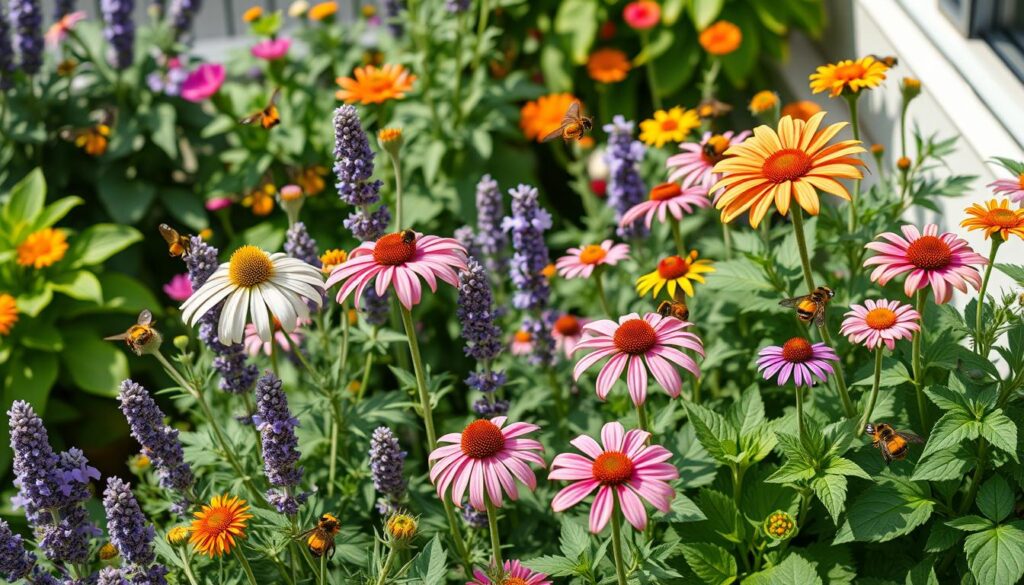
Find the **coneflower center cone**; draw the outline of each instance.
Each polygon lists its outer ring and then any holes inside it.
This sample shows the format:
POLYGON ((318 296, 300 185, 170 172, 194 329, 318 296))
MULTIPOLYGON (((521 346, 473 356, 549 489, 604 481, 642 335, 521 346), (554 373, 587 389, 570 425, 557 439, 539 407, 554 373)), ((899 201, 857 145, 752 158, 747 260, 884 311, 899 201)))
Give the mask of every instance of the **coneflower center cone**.
POLYGON ((910 244, 906 252, 908 260, 917 267, 926 270, 936 270, 944 268, 949 265, 952 259, 952 253, 948 243, 935 236, 926 235, 919 238, 910 244))
POLYGON ((579 257, 581 262, 585 264, 596 264, 605 258, 607 254, 607 251, 599 245, 587 245, 582 251, 579 257))
POLYGON ((658 273, 663 279, 672 280, 679 278, 687 274, 690 267, 690 261, 679 256, 670 256, 661 260, 658 265, 658 273))
POLYGON ((246 245, 237 249, 232 255, 229 262, 229 277, 232 283, 241 288, 249 288, 268 281, 273 275, 274 271, 273 263, 266 252, 256 246, 246 245))
POLYGON ((562 335, 568 337, 579 335, 581 328, 579 320, 574 315, 563 315, 556 320, 553 326, 555 331, 556 331, 562 335))
POLYGON ((868 312, 865 319, 866 324, 873 329, 882 330, 892 327, 897 321, 897 316, 891 309, 880 307, 868 312))
POLYGON ((415 254, 416 250, 416 245, 415 241, 406 241, 402 231, 385 235, 378 239, 374 246, 373 255, 375 261, 381 264, 392 266, 402 265, 411 260, 415 254))
POLYGON ((466 456, 477 459, 483 459, 495 455, 503 449, 505 444, 504 436, 499 428, 492 421, 480 419, 473 422, 466 426, 461 436, 461 449, 466 456))
POLYGON ((767 158, 762 167, 762 173, 770 182, 781 183, 797 179, 806 175, 812 166, 812 158, 800 149, 784 149, 774 153, 767 158))
POLYGON ((987 215, 987 219, 990 224, 1003 228, 1008 228, 1019 227, 1022 222, 1021 218, 1012 210, 1003 208, 997 208, 989 211, 987 215))
POLYGON ((662 201, 674 198, 680 195, 682 191, 680 186, 675 183, 662 183, 652 188, 649 194, 649 200, 654 201, 662 201))
POLYGON ((657 338, 653 327, 646 321, 642 319, 631 319, 620 325, 615 332, 613 340, 616 347, 622 352, 634 355, 641 355, 646 353, 656 344, 657 338))
POLYGON ((615 451, 606 451, 599 455, 594 461, 592 468, 593 476, 604 485, 619 485, 629 480, 632 476, 634 468, 634 464, 625 454, 615 451))
POLYGON ((791 363, 801 363, 810 359, 813 355, 813 350, 809 341, 800 337, 794 337, 787 341, 782 347, 782 358, 791 363))
POLYGON ((525 578, 519 577, 507 577, 500 581, 500 585, 529 585, 525 578))

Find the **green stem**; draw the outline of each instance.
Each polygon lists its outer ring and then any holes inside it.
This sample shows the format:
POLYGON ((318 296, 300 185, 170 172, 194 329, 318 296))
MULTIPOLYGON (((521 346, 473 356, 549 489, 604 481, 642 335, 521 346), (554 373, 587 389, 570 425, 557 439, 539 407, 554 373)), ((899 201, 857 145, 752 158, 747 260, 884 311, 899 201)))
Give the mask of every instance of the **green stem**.
POLYGON ((645 431, 650 432, 650 427, 648 417, 646 412, 645 405, 643 403, 636 405, 636 409, 638 420, 638 424, 640 428, 645 431))
MULTIPOLYGON (((856 230, 857 222, 857 203, 860 193, 861 183, 861 179, 855 179, 853 193, 850 201, 848 223, 848 230, 851 234, 856 230)), ((851 119, 851 124, 854 140, 860 142, 860 135, 858 111, 858 105, 859 93, 846 96, 847 103, 849 107, 851 119)))
POLYGON ((557 431, 560 438, 563 438, 566 425, 567 425, 568 413, 566 406, 566 402, 561 389, 561 385, 558 381, 556 372, 553 367, 548 367, 547 370, 550 387, 556 411, 557 431))
POLYGON ((392 155, 388 154, 391 160, 395 175, 395 218, 396 232, 404 229, 402 209, 402 182, 401 167, 399 159, 397 155, 392 155))
MULTIPOLYGON (((900 120, 901 158, 907 158, 906 125, 906 117, 909 105, 909 101, 904 101, 901 109, 900 120)), ((908 174, 906 170, 898 169, 900 178, 900 199, 902 208, 907 207, 905 202, 909 180, 908 174)))
POLYGON ((595 278, 596 288, 603 311, 611 318, 614 320, 615 316, 611 308, 606 295, 603 283, 603 271, 599 268, 595 278))
POLYGON ((799 385, 795 385, 796 410, 798 422, 798 433, 802 443, 806 438, 806 430, 803 409, 804 395, 802 387, 799 385))
POLYGON ((930 427, 927 416, 927 404, 923 389, 924 370, 922 364, 922 339, 924 332, 924 312, 927 300, 926 289, 921 288, 916 292, 916 309, 919 315, 921 329, 915 333, 912 342, 912 366, 917 403, 922 431, 927 432, 930 427))
POLYGON ((258 585, 250 565, 243 552, 242 552, 240 544, 234 547, 234 552, 239 561, 242 566, 250 585, 258 585))
POLYGON ((722 230, 723 240, 725 248, 725 258, 728 260, 732 258, 732 248, 730 228, 728 223, 722 221, 722 230))
POLYGON ((746 468, 738 464, 737 464, 732 467, 732 477, 734 501, 740 502, 741 500, 743 480, 746 468))
POLYGON ((650 55, 649 51, 650 47, 650 37, 647 29, 640 32, 642 47, 647 57, 645 64, 646 75, 654 109, 657 111, 662 109, 662 103, 657 84, 656 73, 654 67, 653 60, 650 55))
POLYGON ((357 396, 357 403, 361 401, 365 393, 368 383, 374 361, 374 353, 369 353, 364 364, 364 369, 360 383, 357 396))
POLYGON ((685 258, 687 254, 686 253, 685 246, 681 234, 679 221, 673 218, 670 222, 671 230, 677 253, 681 258, 685 258))
POLYGON ((454 126, 457 132, 460 126, 463 114, 463 105, 461 101, 463 62, 463 54, 462 45, 465 34, 466 22, 466 14, 460 14, 458 18, 457 32, 455 42, 455 59, 454 84, 452 102, 452 106, 454 113, 454 126))
POLYGON ((1004 240, 997 234, 993 236, 990 253, 979 293, 976 309, 975 338, 975 349, 977 353, 983 357, 987 357, 988 351, 987 344, 983 343, 982 334, 983 312, 989 280, 998 250, 1004 240))
POLYGON ((620 507, 617 492, 613 491, 613 508, 611 521, 612 525, 612 545, 618 585, 627 585, 627 581, 622 549, 621 538, 621 530, 620 507))
POLYGON ((503 567, 503 563, 501 551, 500 536, 497 521, 497 511, 489 496, 485 495, 485 500, 491 543, 494 566, 500 569, 503 567))
POLYGON ((988 443, 984 438, 980 438, 977 453, 977 465, 974 473, 971 479, 971 483, 968 492, 961 504, 958 515, 963 515, 970 509, 974 502, 982 480, 986 463, 985 460, 987 453, 988 443))
POLYGON ((328 582, 326 566, 327 560, 327 554, 320 555, 320 576, 319 581, 320 585, 327 585, 328 582))
POLYGON ((486 31, 488 18, 490 13, 489 0, 480 0, 480 14, 478 22, 476 38, 476 43, 474 48, 472 64, 472 71, 476 71, 479 67, 482 56, 482 49, 484 36, 486 31))
POLYGON ((381 570, 375 585, 384 585, 395 559, 397 547, 391 546, 385 560, 385 563, 381 570))
POLYGON ((179 555, 182 561, 183 570, 188 580, 191 585, 198 585, 196 578, 191 569, 189 559, 184 547, 179 548, 179 555))
POLYGON ((875 351, 875 357, 873 385, 867 404, 859 424, 859 428, 858 432, 862 432, 870 420, 875 406, 880 386, 880 380, 882 368, 883 356, 883 345, 879 344, 875 351))

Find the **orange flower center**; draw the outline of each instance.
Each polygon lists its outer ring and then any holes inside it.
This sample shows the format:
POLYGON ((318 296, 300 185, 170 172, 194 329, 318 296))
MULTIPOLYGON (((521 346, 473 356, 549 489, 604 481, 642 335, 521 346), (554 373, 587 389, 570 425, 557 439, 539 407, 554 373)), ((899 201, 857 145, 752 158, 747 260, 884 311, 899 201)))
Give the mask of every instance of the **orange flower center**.
POLYGON ((762 168, 762 173, 770 182, 781 183, 794 180, 803 176, 812 168, 812 158, 801 150, 792 148, 778 151, 769 156, 765 161, 762 168))
POLYGON ((505 445, 505 439, 501 431, 495 424, 488 420, 481 419, 473 422, 466 426, 461 437, 461 449, 466 456, 476 459, 482 459, 490 457, 501 451, 505 445))
POLYGON ((606 257, 607 251, 599 245, 588 245, 581 251, 579 258, 582 263, 587 264, 597 264, 606 257))
POLYGON ((910 244, 906 252, 908 260, 917 267, 926 270, 936 270, 944 268, 949 265, 952 259, 952 253, 948 244, 941 239, 935 236, 926 235, 921 237, 910 244))
POLYGON ((515 341, 520 342, 527 343, 532 341, 532 335, 530 332, 523 330, 519 330, 515 332, 514 337, 515 341))
POLYGON ((232 516, 227 510, 218 509, 210 512, 205 518, 207 526, 209 529, 221 532, 226 531, 230 526, 232 522, 232 516))
POLYGON ((988 211, 987 218, 989 224, 993 226, 997 226, 1001 228, 1012 228, 1020 226, 1024 221, 1012 210, 1004 208, 996 208, 988 211))
POLYGON ((847 64, 836 67, 833 74, 835 78, 844 81, 848 81, 862 78, 866 72, 865 68, 857 62, 847 64))
POLYGON ((373 252, 374 260, 381 264, 392 266, 402 265, 412 259, 416 250, 416 246, 415 241, 408 241, 403 232, 397 232, 382 236, 375 244, 373 252))
POLYGON ((1024 189, 1024 172, 1020 173, 1017 179, 1018 180, 1018 184, 1021 189, 1024 189))
POLYGON ((688 272, 690 268, 690 261, 679 256, 670 256, 661 260, 658 265, 658 272, 661 277, 666 280, 673 280, 685 276, 688 272))
POLYGON ((877 330, 884 330, 893 326, 897 321, 897 316, 893 310, 883 307, 878 307, 868 312, 865 320, 868 326, 877 330))
POLYGON ((519 577, 506 577, 501 581, 499 585, 528 585, 526 579, 519 577))
POLYGON ((677 121, 673 119, 667 119, 661 122, 661 129, 664 131, 669 132, 673 131, 677 129, 679 125, 677 121))
POLYGON ((580 322, 575 316, 566 314, 560 317, 554 322, 554 330, 564 336, 569 337, 580 335, 581 327, 580 322))
POLYGON ((625 454, 615 451, 606 451, 597 457, 594 461, 592 468, 593 477, 605 485, 619 485, 629 480, 632 476, 634 468, 634 464, 625 454))
POLYGON ((646 353, 656 344, 657 338, 653 327, 646 321, 642 319, 631 319, 619 326, 616 331, 613 338, 615 346, 621 351, 633 355, 641 355, 646 353))
POLYGON ((810 359, 813 355, 813 350, 809 341, 800 337, 794 337, 787 341, 782 348, 782 355, 783 359, 791 363, 801 363, 810 359))
POLYGON ((724 153, 730 145, 730 140, 721 135, 713 135, 702 145, 701 154, 702 158, 709 164, 715 164, 724 158, 724 153))
POLYGON ((256 246, 246 245, 237 249, 230 258, 228 274, 231 282, 236 286, 242 288, 250 288, 270 280, 274 273, 273 263, 266 252, 256 246))
POLYGON ((662 201, 674 198, 680 195, 682 191, 681 187, 675 183, 662 183, 652 188, 649 194, 649 199, 652 201, 662 201))

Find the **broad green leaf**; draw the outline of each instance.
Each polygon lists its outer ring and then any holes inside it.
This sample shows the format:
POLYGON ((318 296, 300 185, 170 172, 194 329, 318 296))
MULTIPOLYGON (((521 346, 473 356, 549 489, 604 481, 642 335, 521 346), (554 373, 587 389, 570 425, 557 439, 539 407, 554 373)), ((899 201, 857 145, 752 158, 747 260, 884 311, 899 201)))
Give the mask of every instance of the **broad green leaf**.
POLYGON ((974 440, 980 435, 981 423, 969 415, 959 410, 953 410, 946 413, 935 423, 929 436, 922 453, 922 458, 940 450, 953 448, 965 440, 974 440))
POLYGON ((724 0, 692 0, 689 4, 691 18, 697 31, 701 31, 714 22, 721 12, 724 5, 724 0))
MULTIPOLYGON (((198 231, 209 227, 207 214, 202 201, 198 195, 186 189, 172 187, 159 190, 158 195, 162 204, 175 219, 189 228, 198 231)), ((180 225, 178 229, 183 229, 180 225)))
POLYGON ((89 301, 99 304, 103 303, 101 284, 95 275, 87 270, 77 270, 58 274, 51 279, 53 290, 78 300, 89 301))
POLYGON ((91 329, 71 328, 65 332, 65 351, 61 353, 61 357, 74 383, 83 390, 90 393, 110 397, 117 396, 119 383, 129 376, 127 359, 123 345, 103 340, 101 334, 91 329))
POLYGON ((567 577, 575 574, 577 565, 576 561, 568 559, 562 556, 548 555, 536 557, 527 561, 523 561, 523 564, 532 570, 548 574, 553 577, 567 577))
POLYGON ((34 231, 52 226, 62 219, 75 207, 84 203, 84 200, 75 196, 70 196, 58 200, 46 206, 36 219, 32 226, 32 231, 34 231))
POLYGON ((590 545, 590 538, 588 532, 581 526, 575 522, 563 518, 560 539, 560 548, 563 554, 566 557, 572 560, 577 560, 583 552, 589 549, 590 545))
POLYGON ((729 19, 742 30, 742 41, 736 50, 721 58, 723 72, 730 81, 737 87, 745 87, 754 69, 760 61, 761 44, 760 39, 761 28, 757 16, 748 3, 733 3, 729 11, 729 19))
POLYGON ((904 585, 940 585, 935 573, 934 566, 934 559, 927 558, 910 570, 905 580, 904 585))
POLYGON ((716 545, 708 543, 694 543, 681 545, 682 553, 690 567, 706 585, 727 585, 735 582, 737 575, 737 562, 730 552, 716 545))
POLYGON ((765 411, 759 388, 756 384, 751 384, 741 395, 740 400, 733 404, 728 413, 729 420, 732 426, 738 430, 741 437, 750 435, 765 422, 765 411))
POLYGON ((439 538, 436 534, 431 541, 413 561, 410 572, 412 576, 416 578, 416 582, 426 585, 442 585, 446 582, 447 570, 447 553, 442 546, 439 538))
POLYGON ((154 108, 153 113, 150 118, 152 132, 151 137, 152 142, 167 154, 172 161, 178 158, 178 148, 176 130, 176 108, 169 103, 158 103, 154 108))
POLYGON ((985 518, 973 514, 959 517, 946 522, 945 525, 956 530, 971 532, 992 528, 994 524, 985 518))
POLYGON ((53 323, 43 322, 37 320, 29 327, 25 327, 22 331, 20 339, 21 343, 26 347, 48 352, 55 352, 63 350, 63 340, 59 330, 53 323))
POLYGON ((678 19, 683 9, 687 4, 686 0, 665 0, 662 6, 662 21, 665 26, 671 27, 678 19))
POLYGON ((72 267, 91 266, 102 263, 112 256, 142 239, 141 233, 132 227, 114 224, 96 224, 84 230, 73 238, 69 257, 73 258, 72 267))
POLYGON ((995 267, 1014 280, 1019 283, 1024 283, 1024 265, 1017 265, 1001 263, 996 263, 995 267))
POLYGON ((572 61, 578 65, 586 63, 588 55, 599 27, 598 16, 598 0, 565 0, 559 4, 559 8, 554 20, 554 29, 558 34, 568 36, 570 41, 572 61))
POLYGON ((847 481, 845 477, 841 475, 836 475, 827 474, 817 476, 811 481, 810 485, 815 494, 825 507, 831 516, 834 522, 838 523, 839 517, 843 510, 845 503, 847 491, 847 481))
POLYGON ((671 511, 665 516, 665 520, 671 523, 695 522, 707 519, 706 515, 703 513, 695 502, 683 494, 679 492, 671 502, 671 511))
POLYGON ((129 178, 125 176, 126 170, 122 167, 114 165, 104 169, 97 181, 97 189, 99 197, 109 215, 117 222, 123 224, 133 224, 142 219, 156 196, 156 188, 154 184, 141 180, 136 177, 129 178))
POLYGON ((796 459, 790 458, 770 476, 764 480, 768 483, 794 483, 814 477, 816 472, 812 464, 801 458, 796 459))
POLYGON ((822 580, 812 563, 795 553, 791 553, 779 564, 771 568, 751 575, 743 580, 743 585, 822 585, 822 580))
POLYGON ((698 499, 701 511, 705 514, 709 527, 727 540, 736 543, 744 542, 745 527, 736 504, 731 497, 717 491, 709 489, 701 489, 698 499))
POLYGON ((966 537, 964 546, 970 571, 980 585, 1015 585, 1024 574, 1024 531, 1020 527, 1020 521, 1011 524, 1001 525, 966 537))
POLYGON ((852 461, 843 457, 833 456, 829 457, 822 466, 826 473, 834 475, 840 475, 854 477, 871 480, 872 477, 858 465, 852 461))
POLYGON ((993 446, 1010 455, 1015 461, 1019 461, 1019 456, 1017 452, 1017 425, 999 409, 985 415, 980 426, 981 435, 993 446))
POLYGON ((928 538, 925 544, 925 552, 934 553, 943 551, 948 549, 958 542, 963 535, 961 532, 940 522, 934 522, 931 526, 928 538))
POLYGON ((955 447, 932 452, 928 455, 920 458, 915 467, 911 479, 915 481, 943 481, 961 478, 975 465, 976 457, 962 444, 955 447))
POLYGON ((885 542, 909 533, 929 519, 935 504, 929 497, 926 484, 911 482, 905 479, 887 478, 864 491, 849 507, 846 520, 837 533, 834 544, 839 544, 852 541, 885 542))
POLYGON ((125 274, 114 272, 104 272, 98 276, 104 293, 104 309, 111 309, 130 314, 137 314, 144 309, 148 309, 155 315, 160 315, 161 303, 148 288, 139 281, 125 274))
POLYGON ((736 444, 737 440, 736 431, 722 416, 705 407, 687 402, 685 404, 689 419, 702 446, 717 460, 722 463, 732 463, 728 457, 737 454, 736 444))
POLYGON ((976 502, 979 510, 989 519, 996 523, 1002 522, 1014 509, 1014 491, 1001 475, 995 474, 983 484, 978 492, 976 502))
POLYGON ((12 226, 22 223, 32 223, 43 208, 45 201, 47 190, 45 179, 41 168, 35 168, 12 188, 9 198, 3 210, 3 216, 7 223, 12 226))
POLYGON ((748 294, 758 291, 775 291, 761 268, 746 259, 734 259, 715 263, 716 271, 707 277, 706 288, 718 291, 744 293, 748 294))
POLYGON ((47 307, 52 300, 53 296, 53 288, 49 283, 45 283, 40 289, 26 292, 21 294, 16 297, 16 303, 19 311, 24 314, 31 317, 38 316, 43 309, 47 307))
POLYGON ((970 413, 970 407, 966 397, 962 392, 945 386, 934 385, 923 389, 926 396, 941 409, 945 411, 959 411, 965 413, 970 413))

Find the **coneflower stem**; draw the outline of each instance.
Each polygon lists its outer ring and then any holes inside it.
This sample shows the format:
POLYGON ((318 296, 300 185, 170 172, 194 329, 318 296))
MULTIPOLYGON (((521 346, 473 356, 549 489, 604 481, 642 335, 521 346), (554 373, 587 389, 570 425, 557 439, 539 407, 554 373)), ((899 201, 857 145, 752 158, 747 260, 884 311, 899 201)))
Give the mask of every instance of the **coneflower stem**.
POLYGON ((685 246, 681 235, 680 224, 679 220, 673 218, 670 224, 673 237, 677 253, 680 258, 686 258, 685 246))
POLYGON ((984 273, 976 307, 975 340, 975 351, 983 357, 987 357, 988 349, 983 343, 982 338, 982 332, 983 312, 989 280, 997 253, 1000 246, 1004 241, 998 233, 993 235, 991 249, 986 268, 984 273))
POLYGON ((618 585, 627 585, 627 579, 622 549, 621 538, 621 530, 620 505, 617 492, 613 490, 613 508, 611 521, 612 525, 612 538, 613 554, 615 565, 618 585))
POLYGON ((597 291, 602 308, 608 317, 614 319, 615 317, 612 311, 606 295, 603 283, 603 271, 599 268, 597 273, 595 276, 595 287, 597 291))
POLYGON ((916 310, 920 316, 921 328, 914 335, 912 342, 912 366, 917 403, 922 431, 926 433, 930 427, 927 417, 927 405, 923 390, 924 372, 922 364, 922 339, 924 332, 924 312, 926 305, 926 290, 922 288, 916 292, 916 310))
POLYGON ((871 392, 869 396, 868 401, 858 427, 858 433, 864 432, 865 427, 870 421, 876 402, 880 386, 880 380, 882 368, 883 356, 883 345, 879 344, 875 351, 875 358, 873 384, 871 392))
MULTIPOLYGON (((851 234, 856 230, 857 222, 857 202, 859 198, 861 185, 861 179, 855 179, 853 193, 850 200, 848 224, 848 230, 851 234)), ((860 135, 858 111, 859 92, 858 94, 847 95, 846 99, 850 112, 852 132, 855 140, 860 142, 860 135)))
POLYGON ((640 428, 645 431, 650 432, 650 427, 649 422, 644 403, 636 404, 636 410, 638 418, 638 424, 640 428))
POLYGON ((179 555, 182 561, 183 570, 188 580, 191 585, 198 585, 197 581, 190 567, 190 561, 184 547, 179 547, 179 555))
POLYGON ((802 387, 799 384, 795 385, 796 408, 796 412, 798 424, 798 435, 802 443, 804 442, 806 436, 806 432, 803 408, 804 395, 802 387))
POLYGON ((325 553, 320 556, 320 577, 319 581, 320 585, 326 585, 328 581, 326 567, 327 557, 326 550, 325 553))
POLYGON ((234 552, 239 561, 242 566, 250 585, 258 585, 251 567, 242 550, 240 544, 234 548, 234 552))
POLYGON ((489 495, 484 496, 489 528, 493 559, 495 567, 501 568, 503 565, 501 550, 500 537, 497 521, 497 510, 491 501, 489 495))
POLYGON ((385 559, 385 563, 381 569, 380 573, 376 582, 376 585, 384 585, 389 574, 395 558, 396 548, 395 546, 390 546, 389 551, 385 559))

